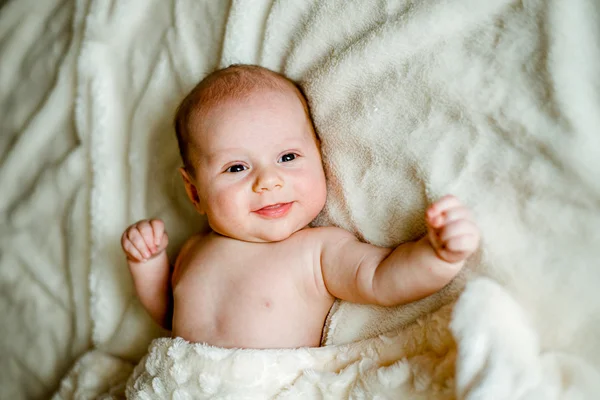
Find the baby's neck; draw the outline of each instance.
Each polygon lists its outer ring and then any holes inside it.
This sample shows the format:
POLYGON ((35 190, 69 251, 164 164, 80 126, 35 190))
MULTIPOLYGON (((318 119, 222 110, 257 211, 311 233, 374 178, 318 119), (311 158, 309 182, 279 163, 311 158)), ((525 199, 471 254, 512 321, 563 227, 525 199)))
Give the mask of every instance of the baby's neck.
POLYGON ((206 235, 213 235, 214 237, 218 237, 235 240, 248 243, 265 244, 273 243, 282 242, 287 240, 299 232, 304 231, 302 230, 310 229, 310 225, 307 225, 302 228, 292 232, 292 233, 280 240, 275 241, 269 240, 264 240, 256 238, 251 238, 237 237, 236 235, 228 234, 221 233, 215 230, 211 229, 206 235))

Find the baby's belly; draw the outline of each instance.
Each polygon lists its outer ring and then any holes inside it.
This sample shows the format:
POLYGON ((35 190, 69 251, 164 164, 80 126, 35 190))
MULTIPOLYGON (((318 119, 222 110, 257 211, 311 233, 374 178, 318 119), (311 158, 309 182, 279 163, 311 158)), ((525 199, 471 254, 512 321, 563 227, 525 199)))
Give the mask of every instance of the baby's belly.
POLYGON ((313 347, 319 346, 325 319, 331 305, 324 302, 306 302, 306 299, 289 297, 289 293, 283 298, 278 298, 261 296, 233 295, 215 301, 209 298, 181 301, 175 298, 173 322, 173 336, 178 336, 192 342, 200 342, 220 347, 231 348, 280 348, 313 347))

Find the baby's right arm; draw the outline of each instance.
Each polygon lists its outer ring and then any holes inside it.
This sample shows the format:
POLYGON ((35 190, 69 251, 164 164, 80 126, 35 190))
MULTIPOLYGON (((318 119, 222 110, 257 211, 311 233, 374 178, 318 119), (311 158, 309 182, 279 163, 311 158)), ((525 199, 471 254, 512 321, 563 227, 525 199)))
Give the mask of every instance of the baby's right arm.
POLYGON ((158 324, 167 329, 171 329, 172 299, 170 284, 171 273, 166 248, 168 244, 168 237, 165 231, 163 221, 156 219, 152 220, 142 220, 128 227, 122 235, 121 244, 126 255, 130 271, 139 300, 151 316, 158 324))

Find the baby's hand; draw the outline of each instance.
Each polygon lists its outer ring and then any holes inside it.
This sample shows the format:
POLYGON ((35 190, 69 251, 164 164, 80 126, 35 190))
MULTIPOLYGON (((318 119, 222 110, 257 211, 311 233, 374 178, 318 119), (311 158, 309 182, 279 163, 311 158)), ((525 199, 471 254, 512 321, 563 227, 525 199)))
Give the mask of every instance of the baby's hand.
POLYGON ((447 195, 430 206, 426 212, 426 221, 429 240, 438 257, 447 262, 452 263, 456 263, 464 260, 474 253, 479 245, 480 235, 479 230, 474 222, 470 210, 463 205, 455 196, 447 195))
POLYGON ((158 219, 151 220, 142 220, 128 227, 123 234, 121 240, 122 247, 127 256, 128 260, 136 262, 144 262, 162 253, 166 248, 168 244, 168 237, 165 231, 163 221, 158 219))

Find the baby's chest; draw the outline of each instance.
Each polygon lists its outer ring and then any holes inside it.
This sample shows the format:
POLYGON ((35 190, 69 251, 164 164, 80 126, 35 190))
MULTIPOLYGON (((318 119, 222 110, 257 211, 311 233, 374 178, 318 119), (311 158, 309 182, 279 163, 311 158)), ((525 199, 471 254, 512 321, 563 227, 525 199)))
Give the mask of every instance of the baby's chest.
POLYGON ((283 257, 268 257, 259 259, 249 259, 236 264, 232 264, 227 268, 218 268, 214 277, 215 281, 219 281, 226 282, 227 290, 234 292, 247 294, 247 296, 258 295, 265 297, 270 296, 284 297, 297 295, 306 286, 306 277, 309 275, 303 270, 310 267, 307 265, 302 265, 298 259, 291 259, 283 257))
POLYGON ((174 291, 183 291, 202 296, 208 296, 215 300, 225 298, 240 297, 248 300, 253 299, 260 301, 270 302, 275 298, 284 298, 305 295, 307 287, 311 284, 313 267, 308 260, 298 257, 285 257, 279 254, 261 255, 249 255, 245 257, 241 257, 230 254, 225 254, 215 259, 209 259, 199 260, 185 267, 185 272, 174 288, 174 291))

